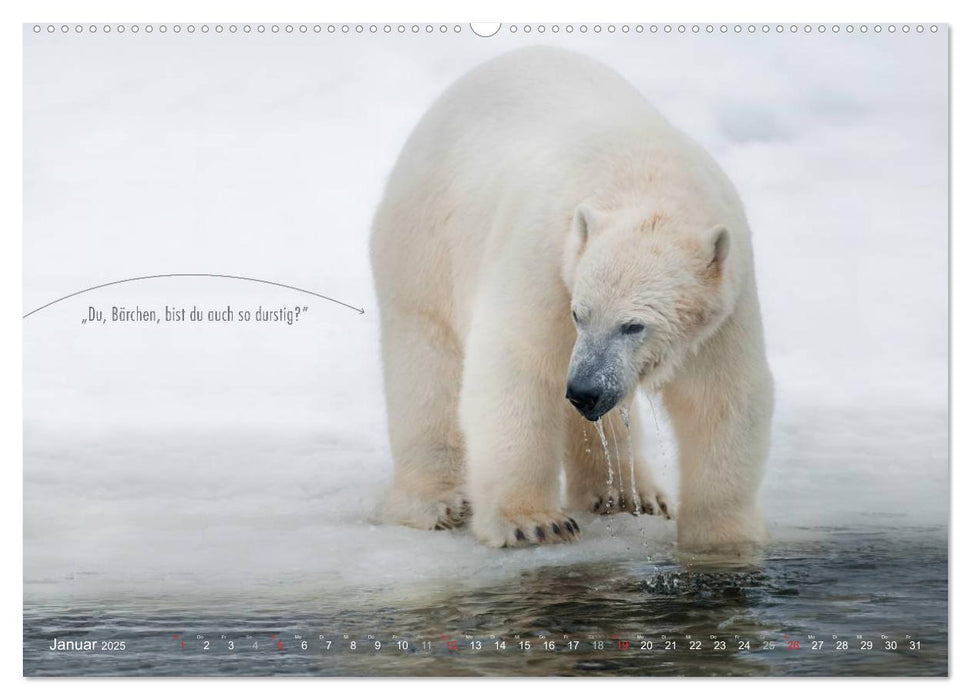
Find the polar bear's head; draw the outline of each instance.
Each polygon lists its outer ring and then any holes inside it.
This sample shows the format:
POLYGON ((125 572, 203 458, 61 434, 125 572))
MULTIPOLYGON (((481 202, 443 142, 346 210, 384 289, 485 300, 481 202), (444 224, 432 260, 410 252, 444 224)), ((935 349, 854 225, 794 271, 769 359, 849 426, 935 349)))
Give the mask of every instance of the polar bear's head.
POLYGON ((641 208, 600 211, 583 204, 575 212, 563 262, 563 278, 571 292, 571 310, 577 334, 569 367, 566 397, 586 419, 596 420, 641 387, 657 388, 670 378, 684 357, 714 332, 731 310, 733 304, 727 272, 731 235, 725 226, 676 221, 641 208))

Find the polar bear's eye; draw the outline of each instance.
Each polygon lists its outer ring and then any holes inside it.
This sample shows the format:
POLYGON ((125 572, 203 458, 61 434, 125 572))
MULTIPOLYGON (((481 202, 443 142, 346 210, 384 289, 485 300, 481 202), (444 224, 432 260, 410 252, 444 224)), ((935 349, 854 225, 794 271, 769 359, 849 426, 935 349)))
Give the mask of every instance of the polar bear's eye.
POLYGON ((573 321, 578 324, 579 323, 579 319, 576 310, 571 310, 573 321))
POLYGON ((645 330, 645 325, 638 323, 628 323, 621 326, 621 332, 625 335, 633 335, 641 333, 645 330))

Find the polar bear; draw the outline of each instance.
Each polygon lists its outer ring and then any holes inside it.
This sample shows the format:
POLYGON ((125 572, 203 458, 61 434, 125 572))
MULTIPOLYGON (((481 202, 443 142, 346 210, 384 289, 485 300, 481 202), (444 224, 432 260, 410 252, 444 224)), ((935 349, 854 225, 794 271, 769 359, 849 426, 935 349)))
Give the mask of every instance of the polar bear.
POLYGON ((580 536, 576 513, 634 511, 670 516, 674 513, 641 453, 640 422, 633 398, 639 388, 661 393, 678 441, 680 483, 676 525, 679 546, 699 549, 760 541, 766 536, 758 502, 773 405, 773 383, 766 359, 748 224, 735 189, 713 160, 696 144, 673 127, 612 69, 581 55, 548 47, 517 50, 478 66, 452 85, 428 110, 402 149, 373 222, 371 256, 379 303, 384 379, 395 477, 380 507, 385 520, 428 529, 452 528, 470 516, 472 533, 492 547, 567 542, 580 536), (633 480, 626 471, 627 432, 621 418, 630 420, 633 480), (607 465, 598 428, 619 460, 607 465))

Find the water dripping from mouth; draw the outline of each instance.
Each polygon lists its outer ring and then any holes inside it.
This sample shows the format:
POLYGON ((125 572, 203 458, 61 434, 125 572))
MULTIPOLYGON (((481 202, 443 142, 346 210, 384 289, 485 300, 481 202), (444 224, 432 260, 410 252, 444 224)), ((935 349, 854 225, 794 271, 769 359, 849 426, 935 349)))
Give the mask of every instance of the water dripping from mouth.
POLYGON ((620 413, 621 419, 625 427, 627 437, 630 483, 633 505, 633 515, 639 515, 642 506, 636 482, 632 438, 630 423, 630 414, 629 407, 625 406, 620 408, 620 413))
POLYGON ((654 420, 657 442, 661 452, 662 464, 666 468, 668 463, 666 450, 665 448, 660 429, 657 414, 654 403, 651 397, 649 395, 647 399, 652 411, 653 420, 654 420))
POLYGON ((602 418, 598 418, 595 422, 596 427, 607 462, 608 469, 607 482, 608 489, 613 486, 613 467, 608 444, 603 427, 602 418))
MULTIPOLYGON (((607 489, 606 502, 608 509, 611 505, 611 492, 613 484, 613 467, 608 444, 603 427, 602 418, 599 418, 595 423, 607 463, 608 470, 607 475, 607 489)), ((608 517, 606 524, 608 533, 612 538, 614 534, 608 517)))
MULTIPOLYGON (((623 497, 624 488, 623 483, 623 473, 619 447, 620 443, 618 439, 614 420, 608 420, 607 425, 610 431, 610 439, 614 444, 614 457, 616 458, 617 470, 617 475, 619 499, 623 497)), ((616 505, 620 506, 620 502, 616 505)))

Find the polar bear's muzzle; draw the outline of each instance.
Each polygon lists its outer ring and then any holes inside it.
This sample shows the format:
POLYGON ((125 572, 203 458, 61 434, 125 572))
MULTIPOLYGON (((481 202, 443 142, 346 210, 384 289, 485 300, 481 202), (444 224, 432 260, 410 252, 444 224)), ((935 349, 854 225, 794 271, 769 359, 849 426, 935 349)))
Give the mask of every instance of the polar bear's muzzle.
POLYGON ((616 400, 605 399, 605 394, 601 387, 590 383, 581 383, 572 381, 567 384, 566 397, 577 410, 587 419, 595 422, 617 404, 616 400))
POLYGON ((590 344, 578 341, 574 349, 570 364, 567 383, 566 398, 585 419, 592 421, 596 421, 616 406, 625 394, 625 383, 622 379, 621 365, 616 350, 611 348, 609 343, 590 344))

